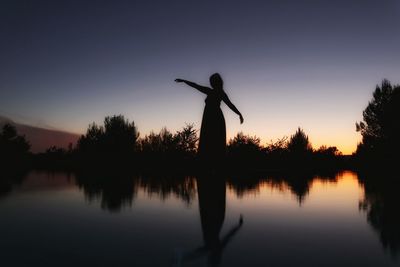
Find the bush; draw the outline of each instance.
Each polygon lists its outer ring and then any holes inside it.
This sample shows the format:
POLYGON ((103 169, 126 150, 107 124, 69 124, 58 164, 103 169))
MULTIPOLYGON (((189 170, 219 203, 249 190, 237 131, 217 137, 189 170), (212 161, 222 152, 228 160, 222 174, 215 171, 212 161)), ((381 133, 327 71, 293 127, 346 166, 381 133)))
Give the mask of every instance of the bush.
POLYGON ((26 160, 29 154, 30 146, 29 142, 26 140, 25 136, 18 135, 16 129, 13 125, 9 124, 5 124, 2 129, 0 133, 0 157, 1 161, 4 165, 18 163, 22 161, 26 160))
POLYGON ((157 134, 153 132, 152 132, 148 135, 147 135, 142 139, 140 140, 140 144, 141 152, 148 154, 150 153, 157 154, 164 154, 170 152, 170 153, 176 150, 177 148, 177 143, 178 143, 174 135, 169 131, 165 128, 164 128, 157 134))
POLYGON ((287 145, 288 150, 291 154, 300 155, 308 154, 312 152, 312 146, 310 142, 308 137, 303 130, 299 127, 295 134, 291 136, 287 145))
POLYGON ((227 148, 228 159, 234 162, 230 163, 236 164, 240 164, 236 166, 255 167, 261 165, 264 154, 263 148, 260 144, 260 138, 254 136, 246 135, 241 132, 239 132, 235 137, 229 140, 227 148))
POLYGON ((158 134, 153 132, 139 140, 141 157, 144 162, 148 164, 161 164, 173 166, 180 165, 190 159, 194 158, 196 154, 198 137, 197 136, 197 130, 195 130, 193 125, 189 124, 175 134, 173 134, 164 127, 158 134))
POLYGON ((135 152, 139 135, 139 134, 133 121, 132 124, 121 115, 116 116, 106 117, 104 120, 104 126, 99 126, 94 123, 90 125, 85 135, 81 136, 77 143, 77 152, 86 159, 96 160, 101 159, 113 161, 131 159, 135 152))

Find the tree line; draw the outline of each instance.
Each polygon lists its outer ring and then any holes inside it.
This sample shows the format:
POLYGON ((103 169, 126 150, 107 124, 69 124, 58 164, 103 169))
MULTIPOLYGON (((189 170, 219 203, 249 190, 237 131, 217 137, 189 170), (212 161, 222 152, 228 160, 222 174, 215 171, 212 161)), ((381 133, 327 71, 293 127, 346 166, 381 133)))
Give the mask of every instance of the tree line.
MULTIPOLYGON (((196 163, 196 157, 198 141, 198 133, 193 124, 187 124, 182 129, 173 133, 164 127, 159 133, 152 132, 141 138, 135 123, 128 120, 122 115, 106 116, 103 125, 90 124, 85 134, 80 137, 75 147, 71 145, 66 149, 53 146, 49 148, 43 153, 35 155, 30 155, 33 161, 43 166, 50 165, 64 164, 98 167, 121 165, 129 166, 152 167, 192 168, 196 163)), ((226 164, 242 167, 263 169, 264 168, 276 168, 285 162, 285 164, 298 162, 320 163, 337 161, 341 158, 341 154, 336 147, 329 147, 323 146, 318 149, 313 149, 308 137, 300 127, 289 139, 285 137, 263 146, 259 137, 247 135, 240 132, 227 142, 226 164)), ((8 150, 3 152, 4 156, 19 154, 20 159, 29 157, 29 145, 24 136, 17 135, 14 127, 6 124, 1 135, 8 150)), ((13 156, 13 162, 19 157, 13 156)))
MULTIPOLYGON (((44 153, 33 155, 29 152, 30 146, 25 137, 17 134, 16 128, 9 124, 4 125, 0 133, 0 160, 6 165, 19 164, 29 162, 46 167, 62 165, 77 166, 89 166, 104 167, 117 165, 135 167, 162 168, 166 167, 181 168, 190 168, 196 165, 196 156, 198 140, 198 133, 193 124, 188 124, 174 133, 164 127, 159 133, 152 132, 140 138, 136 124, 127 120, 122 114, 105 117, 103 125, 90 124, 85 134, 80 137, 74 148, 71 143, 68 149, 53 147, 48 148, 44 153)), ((247 135, 241 132, 228 141, 227 148, 226 164, 239 168, 267 169, 271 170, 291 167, 302 168, 335 168, 349 164, 350 158, 342 155, 340 151, 335 147, 322 146, 314 150, 306 133, 299 127, 293 135, 262 145, 259 137, 247 135)), ((398 154, 400 149, 400 123, 398 117, 400 113, 400 86, 391 84, 388 80, 383 80, 381 85, 377 85, 372 98, 363 112, 363 121, 356 123, 356 130, 362 134, 362 141, 358 145, 357 150, 351 159, 359 166, 366 165, 370 163, 392 163, 399 158, 398 154)))

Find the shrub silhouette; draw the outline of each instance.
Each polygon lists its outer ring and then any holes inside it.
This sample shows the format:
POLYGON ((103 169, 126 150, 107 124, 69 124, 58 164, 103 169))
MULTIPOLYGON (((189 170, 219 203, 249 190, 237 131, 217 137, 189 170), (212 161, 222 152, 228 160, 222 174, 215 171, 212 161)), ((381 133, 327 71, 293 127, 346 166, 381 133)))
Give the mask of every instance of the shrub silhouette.
POLYGON ((99 127, 95 123, 91 124, 90 124, 87 130, 86 135, 82 135, 78 140, 77 145, 77 151, 83 155, 98 155, 98 152, 102 151, 100 145, 102 145, 102 138, 104 134, 104 130, 103 127, 99 127))
POLYGON ((283 138, 277 139, 277 141, 271 141, 265 148, 266 152, 271 155, 274 154, 281 155, 287 151, 287 147, 288 143, 287 138, 285 135, 283 138))
POLYGON ((13 125, 9 124, 5 124, 2 129, 2 131, 0 134, 0 156, 1 162, 6 164, 11 164, 20 162, 26 160, 29 154, 30 146, 29 142, 26 140, 25 136, 18 135, 16 129, 13 125))
POLYGON ((70 143, 69 142, 67 150, 66 148, 58 147, 54 145, 47 148, 44 154, 49 155, 56 155, 56 157, 65 157, 65 156, 73 154, 74 150, 73 145, 74 144, 70 143))
POLYGON ((241 132, 239 132, 235 137, 229 140, 228 145, 228 153, 233 154, 243 154, 250 155, 254 153, 257 153, 262 150, 262 148, 260 144, 260 138, 256 136, 254 136, 246 135, 241 132))
POLYGON ((295 134, 291 136, 288 142, 287 147, 288 151, 292 154, 297 155, 301 155, 308 154, 312 152, 312 146, 310 142, 308 137, 303 130, 299 127, 295 134))
POLYGON ((255 136, 246 135, 241 132, 239 132, 235 137, 229 140, 227 148, 228 159, 234 166, 238 166, 255 167, 262 163, 262 160, 265 153, 263 148, 260 144, 260 138, 255 136))
POLYGON ((177 141, 178 150, 182 152, 186 153, 190 155, 194 155, 197 151, 197 146, 199 138, 198 138, 197 134, 197 130, 195 129, 193 124, 186 124, 186 126, 181 130, 176 133, 175 137, 177 141))
POLYGON ((318 155, 325 157, 333 157, 340 156, 343 154, 334 146, 328 147, 324 145, 318 149, 314 152, 318 155))
POLYGON ((175 151, 178 145, 178 141, 175 137, 168 129, 164 128, 162 128, 160 132, 157 134, 153 132, 152 132, 148 135, 147 135, 142 139, 140 141, 141 152, 146 153, 151 153, 164 154, 166 153, 175 151))
POLYGON ((134 122, 129 123, 129 121, 124 119, 124 116, 120 115, 118 116, 106 117, 104 121, 104 137, 103 135, 104 146, 108 148, 113 148, 108 152, 117 153, 128 154, 134 151, 136 146, 136 142, 139 136, 139 134, 135 126, 134 122))
POLYGON ((173 134, 165 128, 164 128, 157 134, 153 132, 139 140, 139 144, 142 162, 143 161, 148 164, 152 164, 181 165, 185 161, 193 159, 196 154, 198 137, 197 132, 192 124, 188 124, 181 130, 173 134))
POLYGON ((129 160, 133 157, 137 144, 139 134, 135 125, 134 122, 130 122, 121 115, 115 115, 113 116, 107 116, 104 120, 104 126, 99 126, 94 123, 90 125, 85 135, 81 136, 77 143, 77 152, 86 159, 105 159, 111 161, 129 160))
POLYGON ((356 130, 360 132, 362 136, 362 142, 358 145, 357 152, 358 156, 363 156, 382 159, 395 158, 398 154, 400 147, 400 123, 399 119, 400 109, 400 85, 392 86, 390 82, 386 79, 382 81, 381 86, 377 85, 372 98, 365 110, 363 112, 363 121, 356 123, 356 130))

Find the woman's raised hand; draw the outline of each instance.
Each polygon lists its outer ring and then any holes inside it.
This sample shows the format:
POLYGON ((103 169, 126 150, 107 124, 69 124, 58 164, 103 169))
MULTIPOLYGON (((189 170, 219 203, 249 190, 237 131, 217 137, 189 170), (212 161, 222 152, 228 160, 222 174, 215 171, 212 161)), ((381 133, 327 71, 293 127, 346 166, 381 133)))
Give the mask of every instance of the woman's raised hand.
POLYGON ((180 83, 184 81, 183 79, 175 79, 175 82, 180 83))
POLYGON ((239 116, 240 120, 241 125, 244 121, 243 117, 241 114, 239 116))

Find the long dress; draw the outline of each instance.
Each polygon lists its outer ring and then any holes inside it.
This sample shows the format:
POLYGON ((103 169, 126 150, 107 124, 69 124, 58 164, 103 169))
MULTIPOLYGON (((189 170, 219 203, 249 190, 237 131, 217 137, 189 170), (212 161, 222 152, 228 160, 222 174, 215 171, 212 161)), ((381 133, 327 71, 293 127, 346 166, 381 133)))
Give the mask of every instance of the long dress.
POLYGON ((206 105, 203 114, 200 134, 199 147, 199 155, 202 160, 208 162, 212 163, 217 164, 223 159, 225 155, 226 145, 226 132, 225 121, 220 105, 223 97, 221 93, 211 89, 205 101, 206 105))

